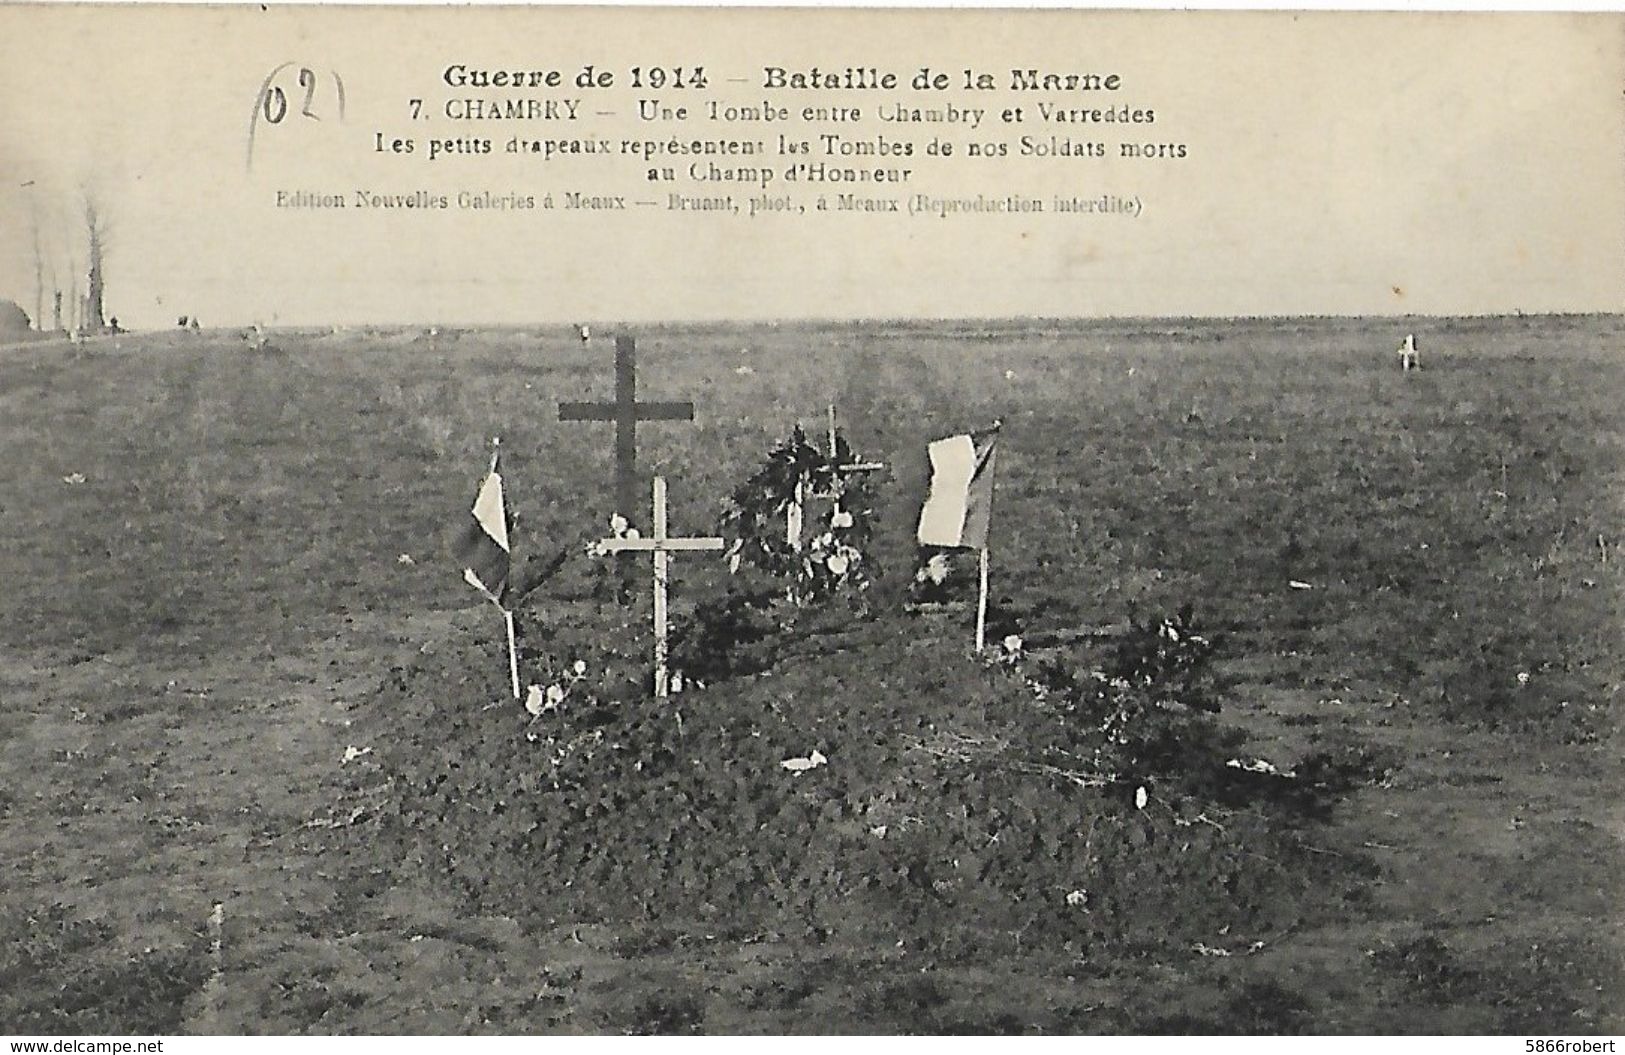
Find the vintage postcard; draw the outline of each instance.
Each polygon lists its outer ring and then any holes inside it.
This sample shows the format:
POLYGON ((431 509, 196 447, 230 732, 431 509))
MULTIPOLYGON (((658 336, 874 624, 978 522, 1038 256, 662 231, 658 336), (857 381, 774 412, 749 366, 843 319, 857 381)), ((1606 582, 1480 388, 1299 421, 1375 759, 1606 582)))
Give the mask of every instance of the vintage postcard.
POLYGON ((1506 1034, 1541 1052, 1609 1051, 1625 1002, 1618 752, 1625 378, 1625 18, 1558 14, 0 4, 0 979, 0 1030, 23 1037, 357 1034, 1506 1034))

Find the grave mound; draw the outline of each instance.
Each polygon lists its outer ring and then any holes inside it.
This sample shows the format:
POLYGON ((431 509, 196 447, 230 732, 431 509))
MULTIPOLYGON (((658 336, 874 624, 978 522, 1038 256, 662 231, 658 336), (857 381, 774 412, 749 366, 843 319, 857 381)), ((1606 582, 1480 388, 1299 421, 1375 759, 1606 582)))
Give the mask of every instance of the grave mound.
POLYGON ((1181 616, 1134 626, 1121 638, 1043 657, 1025 655, 1014 639, 980 656, 968 653, 961 629, 895 611, 862 618, 843 611, 767 625, 751 645, 758 660, 701 685, 678 678, 668 699, 652 698, 644 615, 604 600, 553 601, 519 613, 527 700, 510 698, 504 644, 495 636, 456 642, 391 673, 357 725, 375 749, 378 822, 364 832, 386 854, 454 885, 480 910, 514 917, 531 926, 588 921, 665 927, 717 936, 902 943, 948 956, 1045 949, 1067 954, 1199 947, 1244 952, 1313 916, 1347 911, 1366 866, 1357 848, 1324 853, 1320 817, 1350 788, 1379 774, 1368 756, 1298 759, 1295 767, 1253 762, 1221 720, 1208 664, 1216 649, 1181 616))

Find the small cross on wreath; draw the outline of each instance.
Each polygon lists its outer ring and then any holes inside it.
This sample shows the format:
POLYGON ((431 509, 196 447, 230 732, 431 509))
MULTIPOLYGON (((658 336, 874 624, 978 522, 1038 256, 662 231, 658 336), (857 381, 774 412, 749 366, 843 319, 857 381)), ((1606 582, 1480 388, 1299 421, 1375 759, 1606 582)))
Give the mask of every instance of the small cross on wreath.
POLYGON ((819 450, 798 424, 787 439, 780 441, 769 452, 763 465, 734 491, 720 525, 721 534, 732 540, 727 551, 730 569, 736 573, 747 564, 775 578, 788 581, 791 601, 802 606, 837 594, 864 591, 872 584, 873 563, 867 552, 872 534, 872 501, 865 478, 850 469, 858 463, 845 438, 834 434, 832 451, 819 450), (811 536, 802 542, 800 514, 809 498, 831 502, 829 512, 814 522, 811 536))

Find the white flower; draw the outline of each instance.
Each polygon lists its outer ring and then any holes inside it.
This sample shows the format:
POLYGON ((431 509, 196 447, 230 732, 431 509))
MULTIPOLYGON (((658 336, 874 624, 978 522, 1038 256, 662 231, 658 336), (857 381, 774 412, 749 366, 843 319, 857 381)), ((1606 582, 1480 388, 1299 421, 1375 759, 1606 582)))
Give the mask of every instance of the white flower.
POLYGON ((1147 804, 1149 798, 1145 786, 1139 786, 1135 793, 1135 805, 1137 809, 1143 810, 1147 804))
POLYGON ((573 663, 572 670, 577 677, 584 676, 587 670, 587 664, 582 660, 578 660, 573 663))
POLYGON ((410 566, 416 564, 414 559, 409 553, 403 553, 398 556, 397 560, 398 564, 410 566))
POLYGON ((540 716, 544 712, 543 701, 543 696, 540 686, 533 684, 528 687, 527 695, 524 705, 526 711, 534 717, 540 716))
POLYGON ((1021 651, 1023 644, 1022 638, 1018 635, 1012 634, 1005 637, 1002 642, 1002 645, 1005 650, 1012 653, 1016 653, 1021 651))
POLYGON ((86 477, 82 473, 76 472, 62 478, 64 483, 72 485, 82 484, 86 481, 86 477))
POLYGON ((617 536, 621 536, 625 534, 629 527, 629 523, 625 517, 618 513, 611 516, 609 521, 612 532, 617 536))
POLYGON ((1066 895, 1066 902, 1069 906, 1080 907, 1086 906, 1088 901, 1088 895, 1087 891, 1080 889, 1075 889, 1066 895))
POLYGON ((1530 674, 1526 672, 1521 671, 1516 674, 1517 682, 1521 687, 1527 685, 1530 680, 1530 674))
POLYGON ((1005 376, 1006 380, 1014 380, 1016 376, 1015 371, 1006 369, 1005 376))
POLYGON ((549 707, 555 707, 565 700, 566 693, 564 688, 557 684, 551 684, 546 691, 546 700, 549 707))
POLYGON ((840 529, 851 528, 854 523, 854 519, 851 513, 845 510, 837 509, 832 513, 831 520, 831 524, 833 528, 840 529))
POLYGON ((843 574, 847 571, 849 564, 848 558, 845 555, 837 553, 829 557, 826 561, 826 565, 833 574, 838 576, 843 574))

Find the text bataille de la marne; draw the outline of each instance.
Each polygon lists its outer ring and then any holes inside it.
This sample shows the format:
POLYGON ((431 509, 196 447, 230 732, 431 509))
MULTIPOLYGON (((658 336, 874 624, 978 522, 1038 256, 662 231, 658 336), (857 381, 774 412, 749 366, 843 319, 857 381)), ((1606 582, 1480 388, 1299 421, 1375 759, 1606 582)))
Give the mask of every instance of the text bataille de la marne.
MULTIPOLYGON (((685 158, 756 158, 810 155, 839 160, 913 158, 924 152, 913 141, 825 132, 802 138, 780 133, 769 139, 701 138, 508 137, 505 143, 485 136, 392 137, 376 132, 375 151, 441 158, 502 153, 536 155, 545 161, 580 155, 612 155, 646 163, 685 158)), ((843 104, 736 103, 714 100, 669 102, 646 97, 636 101, 635 114, 643 122, 787 123, 797 118, 810 123, 862 124, 870 118, 885 125, 947 125, 977 131, 996 109, 950 102, 924 106, 893 100, 866 107, 843 104)), ((367 190, 302 190, 277 191, 277 207, 504 211, 535 209, 545 203, 534 194, 483 190, 386 192, 367 190)), ((764 66, 761 88, 796 92, 901 90, 987 90, 1000 86, 993 74, 964 70, 956 76, 922 67, 912 78, 873 67, 798 70, 764 66)), ((811 184, 908 183, 915 174, 909 167, 854 168, 814 160, 792 161, 783 166, 690 161, 682 173, 695 182, 749 184, 764 190, 778 180, 811 184)), ((570 87, 588 90, 615 86, 614 73, 587 65, 573 79, 562 70, 494 70, 454 63, 443 70, 442 79, 448 87, 486 91, 570 87)), ((497 98, 465 96, 445 100, 443 114, 461 122, 583 120, 584 100, 507 95, 497 98)), ((1072 125, 1154 124, 1155 109, 1123 105, 1090 107, 1039 99, 1030 106, 1005 107, 999 117, 1007 124, 1034 114, 1039 122, 1072 125)), ((1108 144, 1062 136, 1022 135, 1014 142, 967 144, 959 149, 968 156, 1084 158, 1108 157, 1108 144)), ((1117 92, 1123 87, 1122 75, 1012 69, 1005 87, 1014 92, 1117 92)), ((626 196, 567 190, 545 205, 566 209, 625 209, 626 196)), ((670 209, 739 211, 728 196, 671 194, 670 209)), ((1126 157, 1181 158, 1187 151, 1182 144, 1120 143, 1116 152, 1126 157)), ((662 71, 662 83, 675 89, 705 88, 711 83, 702 66, 662 71)), ((1130 212, 1135 210, 1107 200, 1073 211, 1130 212)), ((1019 203, 965 211, 1026 211, 1033 207, 1019 203)), ((631 79, 640 88, 653 72, 634 67, 631 79)), ((842 195, 840 208, 857 209, 868 203, 842 195)), ((877 211, 886 211, 887 199, 875 199, 877 211)), ((919 211, 941 211, 924 204, 919 211)))

